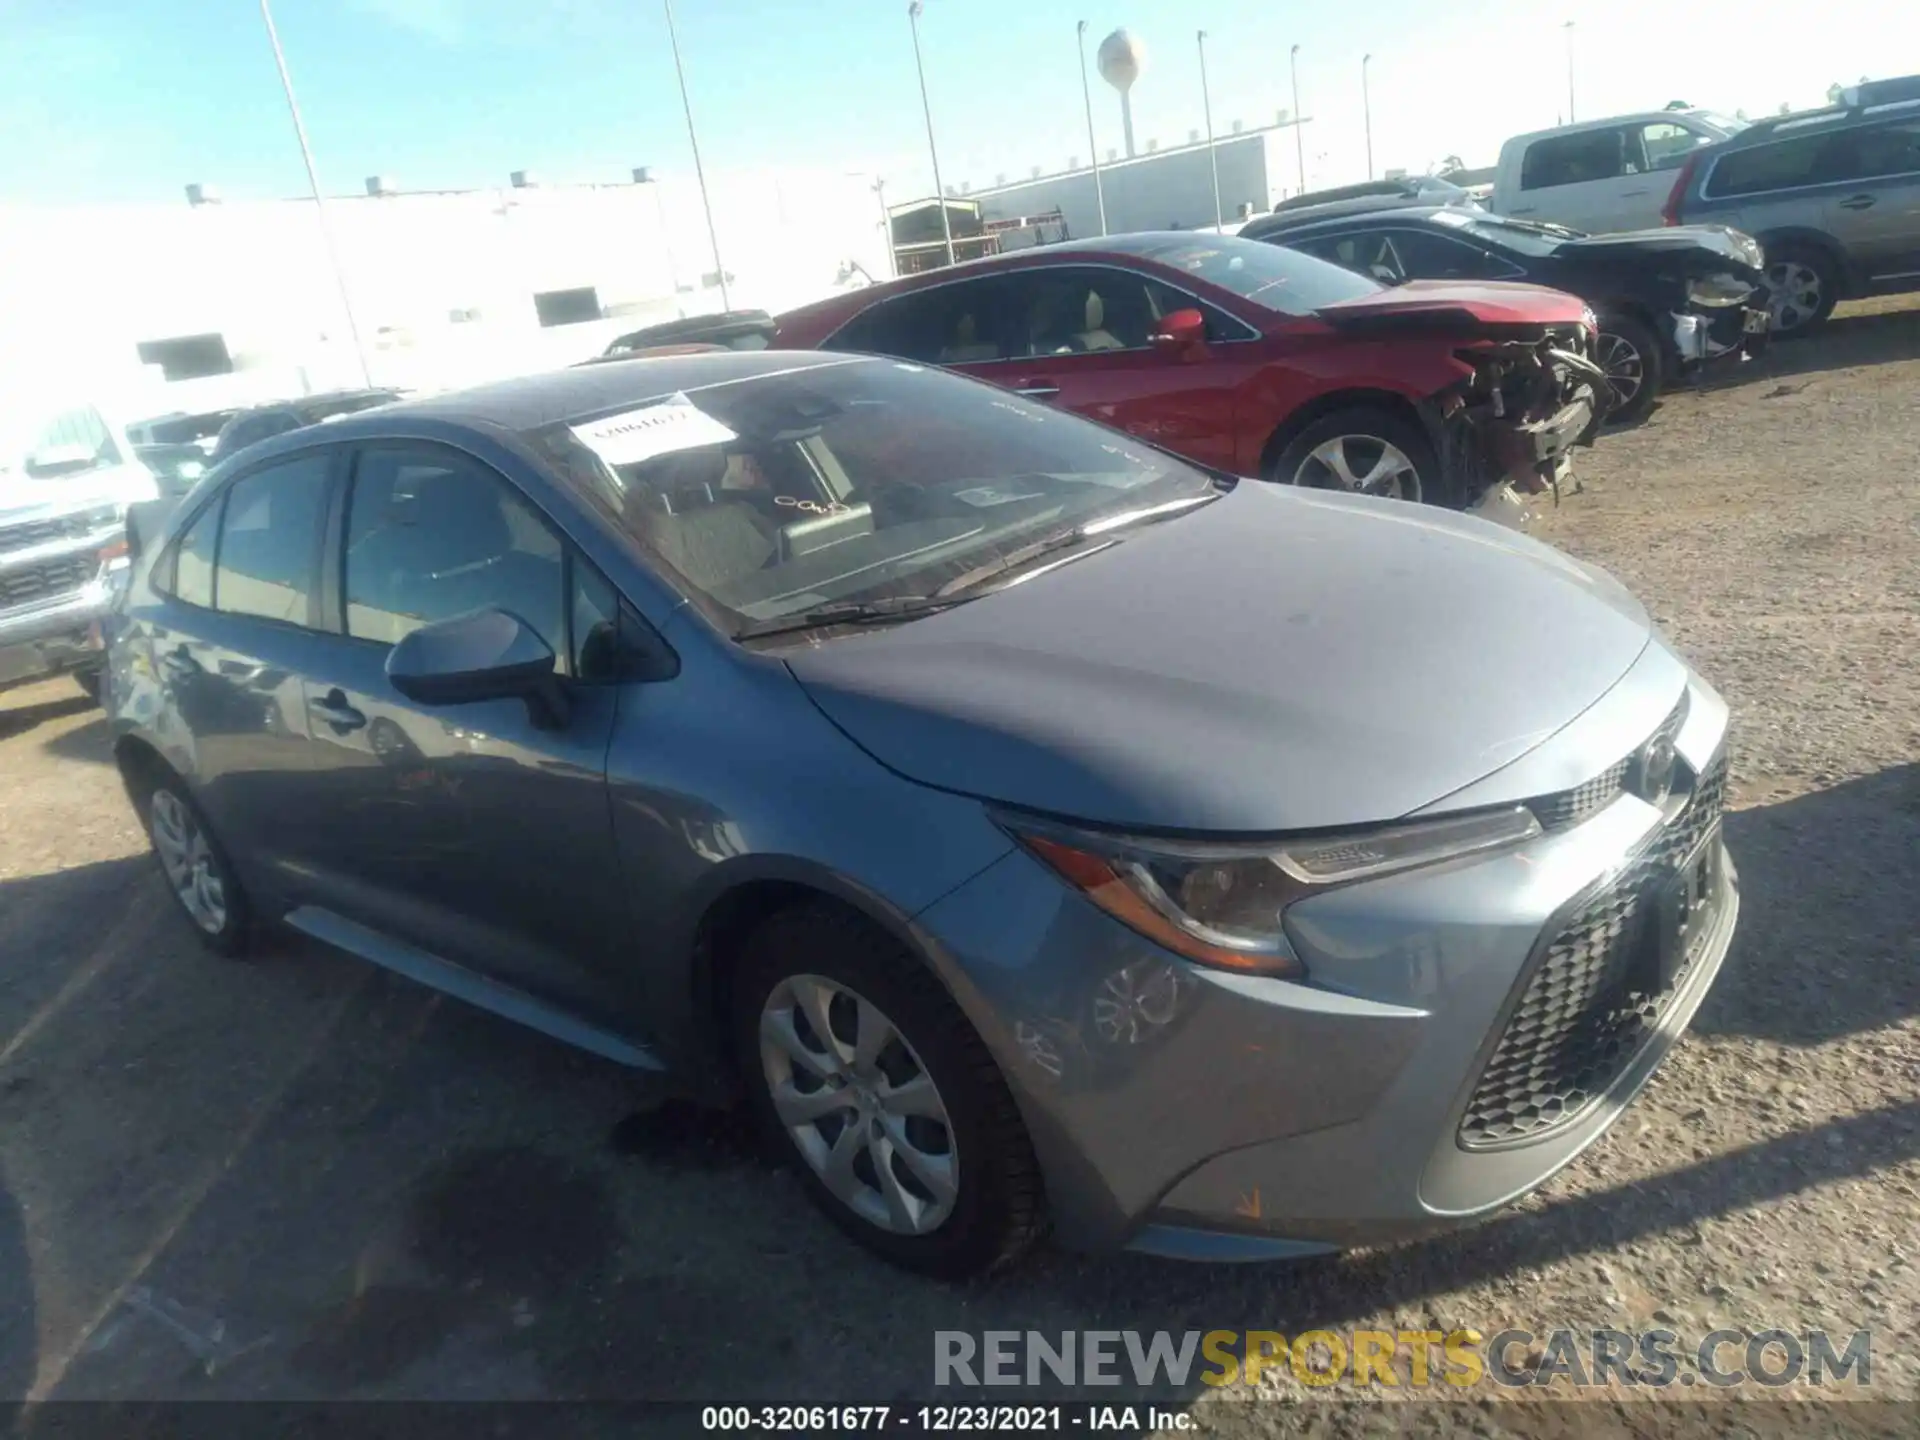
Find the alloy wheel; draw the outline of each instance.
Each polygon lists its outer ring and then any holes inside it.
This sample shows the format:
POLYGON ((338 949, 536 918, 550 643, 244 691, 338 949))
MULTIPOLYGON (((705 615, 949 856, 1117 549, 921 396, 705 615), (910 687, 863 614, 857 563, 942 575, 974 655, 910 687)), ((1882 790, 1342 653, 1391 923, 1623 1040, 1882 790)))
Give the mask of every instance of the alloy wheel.
POLYGON ((809 1167, 847 1208, 881 1230, 920 1236, 936 1229, 951 1215, 959 1192, 959 1158, 947 1109, 933 1078, 892 1020, 877 1006, 844 984, 814 974, 799 974, 779 982, 762 1007, 759 1030, 763 1072, 776 1115, 809 1167))
POLYGON ((1420 480, 1414 463, 1400 448, 1376 436, 1344 435, 1331 438, 1314 448, 1302 461, 1292 481, 1297 485, 1414 501, 1420 499, 1420 480))
POLYGON ((1788 260, 1774 264, 1767 273, 1771 293, 1769 305, 1774 328, 1779 331, 1795 330, 1808 323, 1820 312, 1823 299, 1822 277, 1811 267, 1799 261, 1788 260))
POLYGON ((1614 398, 1614 409, 1619 412, 1631 405, 1644 386, 1646 363, 1638 348, 1624 336, 1604 332, 1599 336, 1597 358, 1614 398))
POLYGON ((228 908, 224 889, 208 839, 185 803, 168 789, 156 790, 150 804, 150 827, 155 850, 177 898, 197 926, 208 935, 217 935, 227 926, 228 908))

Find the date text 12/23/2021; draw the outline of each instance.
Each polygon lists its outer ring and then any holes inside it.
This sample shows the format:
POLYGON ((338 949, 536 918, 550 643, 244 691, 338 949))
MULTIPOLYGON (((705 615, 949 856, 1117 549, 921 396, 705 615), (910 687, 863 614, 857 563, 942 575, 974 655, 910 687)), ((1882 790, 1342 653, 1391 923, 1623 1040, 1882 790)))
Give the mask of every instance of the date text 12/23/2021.
POLYGON ((956 1404, 910 1407, 885 1405, 707 1406, 700 1412, 703 1431, 841 1434, 858 1432, 971 1433, 1105 1431, 1130 1433, 1187 1431, 1194 1426, 1189 1411, 1145 1405, 981 1405, 956 1404))

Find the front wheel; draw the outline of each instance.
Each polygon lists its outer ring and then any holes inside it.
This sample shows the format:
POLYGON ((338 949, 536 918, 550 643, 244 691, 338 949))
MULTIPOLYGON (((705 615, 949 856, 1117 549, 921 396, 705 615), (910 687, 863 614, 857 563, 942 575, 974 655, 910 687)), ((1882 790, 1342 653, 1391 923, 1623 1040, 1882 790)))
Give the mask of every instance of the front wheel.
POLYGON ((1037 1164, 1013 1099, 987 1049, 933 975, 899 943, 857 916, 825 905, 793 909, 772 917, 749 939, 733 995, 732 1035, 741 1074, 769 1144, 795 1162, 811 1200, 845 1233, 901 1267, 951 1280, 981 1273, 1011 1262, 1042 1233, 1044 1212, 1037 1164))
POLYGON ((1633 424, 1647 416, 1661 390, 1663 378, 1662 356, 1656 339, 1650 328, 1628 315, 1612 315, 1601 318, 1596 349, 1597 362, 1605 373, 1613 404, 1606 418, 1609 424, 1633 424))
POLYGON ((1417 425, 1381 407, 1359 406, 1332 412, 1313 422, 1290 441, 1270 468, 1267 478, 1283 483, 1407 501, 1441 503, 1445 490, 1431 445, 1417 425))

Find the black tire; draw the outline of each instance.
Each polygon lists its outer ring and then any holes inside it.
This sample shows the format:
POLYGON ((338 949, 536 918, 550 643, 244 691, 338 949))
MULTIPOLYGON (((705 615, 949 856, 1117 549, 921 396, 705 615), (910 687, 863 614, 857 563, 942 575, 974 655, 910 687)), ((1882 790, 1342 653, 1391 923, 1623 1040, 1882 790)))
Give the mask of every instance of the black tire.
POLYGON ((99 668, 73 672, 73 678, 81 690, 97 705, 102 703, 104 673, 99 668))
POLYGON ((1623 425, 1637 423, 1651 411, 1664 384, 1664 352, 1652 329, 1632 316, 1618 313, 1601 316, 1596 354, 1615 393, 1615 407, 1607 414, 1607 424, 1623 425))
MULTIPOLYGON (((164 882, 179 909, 203 945, 216 954, 238 959, 248 952, 253 936, 253 914, 250 902, 226 854, 201 811, 179 779, 169 771, 158 776, 145 793, 139 808, 164 882), (188 899, 179 875, 168 858, 172 847, 169 832, 180 829, 182 820, 189 831, 183 838, 190 848, 193 832, 204 838, 206 871, 218 884, 219 910, 217 920, 203 905, 197 909, 188 899)), ((202 887, 200 897, 204 901, 209 893, 202 887)))
MULTIPOLYGON (((848 910, 825 903, 790 908, 770 918, 747 939, 731 989, 731 1038, 741 1080, 768 1146, 797 1171, 812 1200, 835 1225, 868 1249, 902 1268, 943 1279, 959 1280, 1001 1268, 1028 1249, 1046 1231, 1043 1187, 1032 1148, 1010 1091, 986 1047, 935 976, 891 936, 848 910), (915 1065, 931 1080, 947 1120, 940 1126, 957 1178, 950 1210, 923 1234, 900 1233, 860 1214, 822 1179, 776 1110, 762 1043, 762 1016, 772 998, 800 976, 818 977, 850 991, 879 1011, 906 1048, 885 1051, 902 1066, 915 1065)), ((836 1043, 849 1046, 848 1019, 855 1001, 843 995, 828 1003, 836 1043)), ((841 1122, 858 1135, 863 1133, 849 1105, 846 1120, 817 1121, 813 1133, 824 1144, 837 1142, 841 1122)), ((867 1185, 879 1199, 874 1152, 856 1138, 854 1149, 865 1150, 867 1185)), ((849 1074, 843 1094, 862 1088, 849 1074)))
MULTIPOLYGON (((1385 450, 1373 451, 1370 446, 1392 447, 1412 465, 1412 471, 1399 477, 1398 498, 1441 505, 1453 504, 1450 488, 1440 473, 1439 462, 1428 439, 1417 423, 1380 406, 1360 405, 1334 411, 1309 424, 1285 446, 1264 477, 1277 483, 1302 484, 1353 492, 1355 487, 1340 483, 1340 477, 1320 461, 1309 467, 1308 461, 1320 447, 1344 438, 1355 442, 1346 464, 1350 473, 1373 469, 1375 455, 1385 457, 1385 450)), ((1356 477, 1364 481, 1368 474, 1360 473, 1356 477)))
POLYGON ((1839 271, 1831 255, 1817 246, 1791 242, 1767 248, 1766 270, 1773 320, 1772 339, 1798 339, 1816 330, 1825 323, 1839 299, 1839 271))

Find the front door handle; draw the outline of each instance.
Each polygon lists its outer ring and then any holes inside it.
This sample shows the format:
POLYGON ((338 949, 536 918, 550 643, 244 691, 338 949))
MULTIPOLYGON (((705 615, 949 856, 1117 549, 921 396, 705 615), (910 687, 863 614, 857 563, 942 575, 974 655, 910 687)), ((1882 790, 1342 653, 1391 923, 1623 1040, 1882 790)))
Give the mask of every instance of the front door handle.
POLYGON ((323 721, 337 734, 345 734, 365 727, 367 720, 363 712, 350 705, 344 692, 335 686, 324 697, 309 700, 309 711, 323 721))
POLYGON ((1876 202, 1876 197, 1871 194, 1863 194, 1847 198, 1839 202, 1840 208, 1845 208, 1851 210, 1865 210, 1871 208, 1876 202))
POLYGON ((1015 393, 1024 397, 1044 400, 1056 397, 1060 392, 1060 386, 1043 379, 1032 379, 1016 382, 1013 388, 1015 393))

